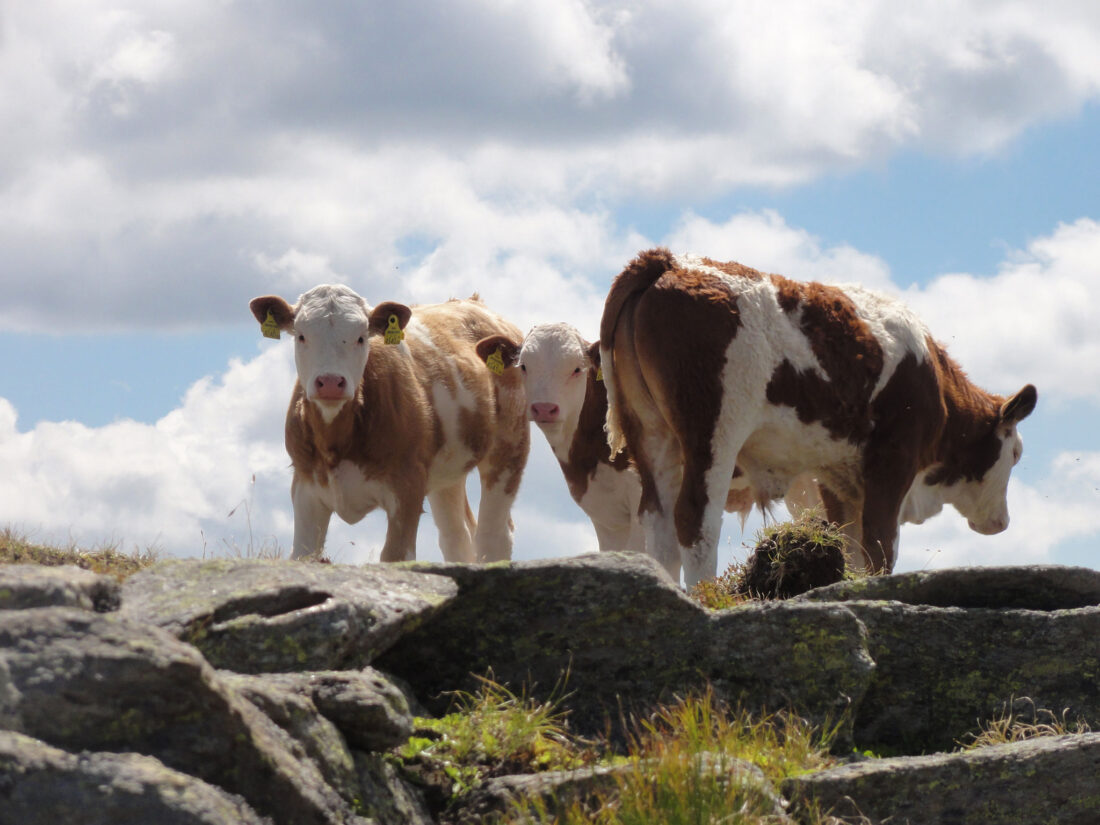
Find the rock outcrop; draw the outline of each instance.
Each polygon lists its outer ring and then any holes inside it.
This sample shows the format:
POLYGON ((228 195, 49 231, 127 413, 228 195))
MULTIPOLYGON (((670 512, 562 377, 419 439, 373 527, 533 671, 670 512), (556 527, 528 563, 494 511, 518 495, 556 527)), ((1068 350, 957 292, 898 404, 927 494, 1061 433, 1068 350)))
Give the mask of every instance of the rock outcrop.
MULTIPOLYGON (((911 754, 947 749, 1018 696, 1100 726, 1100 573, 1069 568, 1001 568, 904 575, 825 587, 788 602, 759 603, 711 613, 688 599, 650 559, 639 556, 606 554, 544 562, 488 565, 337 566, 255 561, 169 561, 117 583, 73 568, 0 567, 0 824, 66 821, 75 825, 136 819, 170 823, 362 823, 431 825, 424 797, 383 754, 411 733, 413 712, 443 712, 449 691, 474 689, 483 674, 537 699, 559 698, 577 733, 615 733, 622 718, 707 685, 721 698, 754 709, 791 709, 839 732, 838 750, 865 749, 911 754)), ((790 781, 780 791, 797 805, 808 798, 839 807, 846 798, 873 821, 1000 823, 1006 810, 1036 811, 1037 821, 1100 822, 1100 733, 938 756, 870 760, 790 781), (1053 819, 1016 799, 1016 792, 1048 797, 1063 812, 1053 819), (966 807, 967 788, 981 782, 996 800, 966 807)), ((487 813, 513 797, 605 779, 590 775, 498 778, 471 799, 487 813)))

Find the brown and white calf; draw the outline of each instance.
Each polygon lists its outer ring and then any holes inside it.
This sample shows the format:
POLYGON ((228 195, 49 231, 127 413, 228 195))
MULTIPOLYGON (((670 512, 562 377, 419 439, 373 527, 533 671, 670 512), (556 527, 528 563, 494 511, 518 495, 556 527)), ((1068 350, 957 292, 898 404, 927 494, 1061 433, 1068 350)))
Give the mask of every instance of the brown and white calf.
MULTIPOLYGON (((520 373, 527 400, 528 417, 540 428, 559 463, 572 498, 592 521, 601 551, 645 551, 644 534, 638 513, 642 489, 641 480, 626 448, 612 458, 605 428, 608 406, 607 395, 599 364, 599 344, 587 341, 574 327, 565 323, 551 323, 534 326, 522 341, 498 334, 478 342, 478 355, 490 365, 495 353, 497 374, 520 373)), ((726 500, 725 511, 738 513, 743 524, 754 504, 764 509, 770 502, 760 500, 741 471, 736 470, 726 500)))
POLYGON ((478 354, 492 367, 495 361, 497 374, 522 377, 529 419, 538 425, 559 462, 571 496, 592 521, 601 551, 644 551, 644 542, 637 514, 642 484, 625 451, 612 459, 605 430, 607 399, 602 378, 598 377, 597 350, 573 327, 562 322, 534 326, 524 339, 498 334, 478 342, 478 354))
POLYGON ((446 561, 500 561, 511 557, 512 529, 510 514, 528 453, 529 436, 519 378, 492 381, 476 353, 476 341, 491 334, 519 335, 519 330, 490 311, 476 298, 413 308, 389 301, 372 308, 349 287, 323 284, 303 294, 293 307, 279 296, 262 296, 249 303, 254 316, 272 330, 276 328, 294 335, 297 377, 286 419, 286 446, 294 467, 291 491, 295 519, 293 559, 321 553, 332 513, 353 524, 378 507, 387 513, 387 531, 381 561, 414 560, 419 519, 427 495, 446 561), (479 518, 474 518, 466 496, 466 475, 476 467, 481 479, 479 518))
POLYGON ((980 534, 998 533, 1008 527, 1007 483, 1023 447, 1016 425, 1033 410, 1038 394, 1029 384, 1008 400, 975 387, 916 317, 900 303, 864 289, 797 282, 742 266, 656 249, 641 254, 614 280, 601 322, 601 360, 609 397, 608 438, 614 451, 628 445, 642 478, 641 510, 648 548, 671 569, 682 561, 688 586, 716 572, 716 547, 731 474, 739 466, 762 501, 780 498, 799 475, 816 477, 829 519, 845 526, 850 563, 878 572, 892 570, 901 521, 921 522, 951 503, 980 534))

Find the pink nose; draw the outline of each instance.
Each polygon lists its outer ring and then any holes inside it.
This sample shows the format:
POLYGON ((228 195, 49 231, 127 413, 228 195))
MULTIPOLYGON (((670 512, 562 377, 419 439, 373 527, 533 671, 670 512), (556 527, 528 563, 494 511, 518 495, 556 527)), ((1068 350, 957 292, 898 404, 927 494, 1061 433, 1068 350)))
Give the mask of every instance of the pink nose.
POLYGON ((315 378, 314 397, 321 400, 343 400, 346 396, 346 381, 343 377, 333 374, 325 374, 315 378))
POLYGON ((531 404, 531 419, 537 423, 552 423, 557 421, 559 416, 560 410, 557 404, 546 402, 540 402, 531 404))

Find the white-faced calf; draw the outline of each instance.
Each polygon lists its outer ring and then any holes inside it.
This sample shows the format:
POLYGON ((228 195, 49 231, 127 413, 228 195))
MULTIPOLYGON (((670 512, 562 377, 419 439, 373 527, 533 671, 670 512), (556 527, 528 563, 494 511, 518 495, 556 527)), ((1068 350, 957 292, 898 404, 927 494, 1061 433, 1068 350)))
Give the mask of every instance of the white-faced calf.
POLYGON ((293 558, 309 557, 321 553, 332 513, 353 524, 376 508, 383 508, 388 520, 381 561, 414 560, 419 519, 426 495, 438 530, 441 550, 448 561, 488 561, 510 559, 512 544, 511 510, 528 453, 529 435, 520 379, 492 380, 476 354, 476 341, 492 334, 519 336, 519 331, 474 299, 413 308, 389 301, 372 308, 349 287, 323 284, 303 294, 293 306, 279 296, 256 297, 249 306, 265 329, 286 331, 294 337, 297 377, 286 418, 286 446, 293 465, 292 498, 295 520, 293 558), (479 515, 475 520, 465 492, 466 475, 476 467, 481 479, 479 515))
POLYGON ((637 513, 641 490, 640 480, 626 453, 611 458, 604 427, 607 407, 606 390, 592 357, 594 345, 586 341, 575 328, 563 322, 535 326, 524 339, 497 334, 478 342, 478 355, 501 376, 521 376, 527 402, 528 417, 541 429, 561 467, 571 495, 593 523, 601 551, 616 550, 643 551, 644 545, 637 513))

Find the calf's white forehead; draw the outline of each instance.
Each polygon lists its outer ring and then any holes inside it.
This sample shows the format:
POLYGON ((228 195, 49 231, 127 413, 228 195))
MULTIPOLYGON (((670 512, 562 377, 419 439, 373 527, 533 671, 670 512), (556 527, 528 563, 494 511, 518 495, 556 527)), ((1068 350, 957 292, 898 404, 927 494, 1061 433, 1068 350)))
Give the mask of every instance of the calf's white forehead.
POLYGON ((366 323, 368 316, 368 309, 365 300, 348 287, 341 285, 320 285, 301 295, 296 307, 295 324, 306 324, 321 318, 328 318, 338 321, 366 323))
POLYGON ((542 365, 550 365, 567 360, 586 359, 585 341, 575 328, 565 323, 541 324, 533 327, 524 340, 520 357, 521 362, 528 365, 535 363, 542 365))

